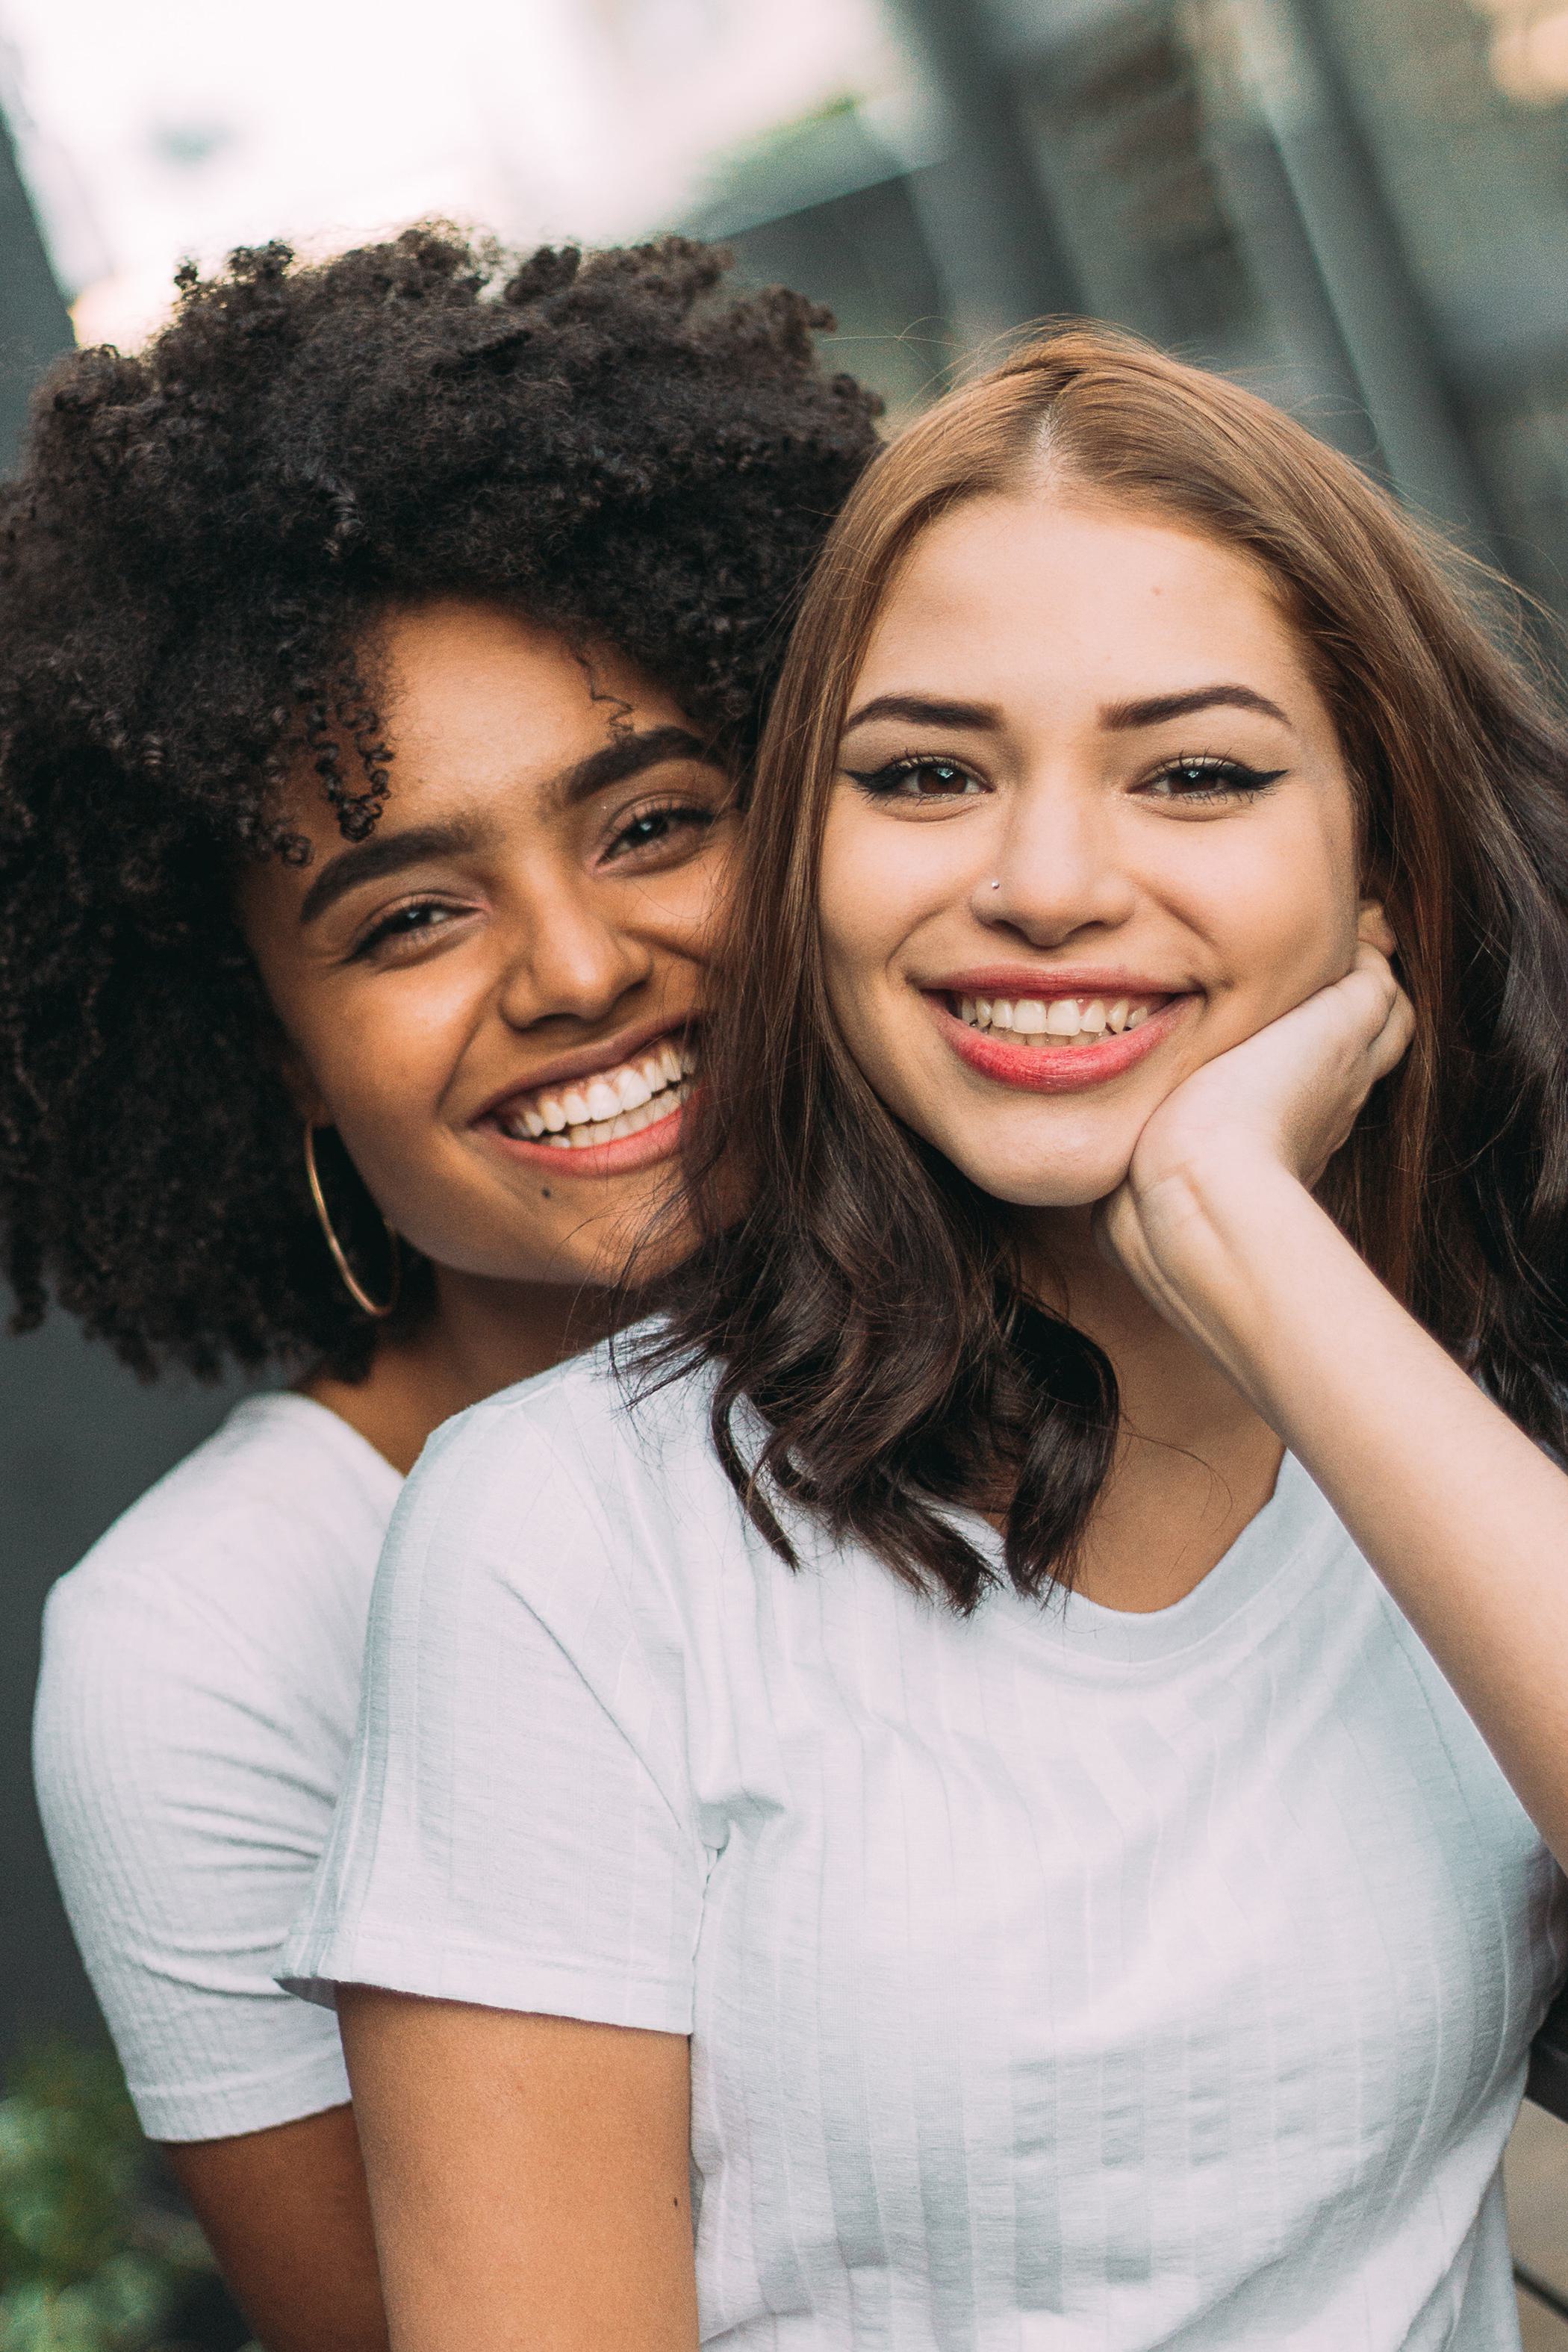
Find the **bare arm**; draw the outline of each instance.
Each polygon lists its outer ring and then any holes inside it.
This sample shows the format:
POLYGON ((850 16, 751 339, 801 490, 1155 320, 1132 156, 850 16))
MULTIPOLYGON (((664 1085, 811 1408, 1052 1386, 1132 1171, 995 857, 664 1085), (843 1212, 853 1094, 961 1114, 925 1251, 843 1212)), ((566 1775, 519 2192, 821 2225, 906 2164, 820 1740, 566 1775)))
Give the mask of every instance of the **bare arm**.
POLYGON ((698 2328, 689 2195, 689 2063, 685 2036, 517 2013, 352 1987, 340 1993, 340 2017, 370 2179, 394 2352, 697 2352, 698 2328))
POLYGON ((1106 1207, 1105 1239, 1157 1307, 1211 1355, 1308 1468, 1453 1685, 1559 1862, 1568 1864, 1568 1478, 1495 1406, 1376 1279, 1307 1190, 1375 1080, 1395 1063, 1409 1034, 1409 1013, 1382 957, 1364 950, 1358 970, 1179 1087, 1144 1129, 1128 1181, 1106 1207))
POLYGON ((353 2108, 343 2105, 276 2127, 223 2140, 164 2145, 163 2153, 196 2213, 226 2280, 266 2352, 387 2352, 387 2338, 363 2170, 353 2108))

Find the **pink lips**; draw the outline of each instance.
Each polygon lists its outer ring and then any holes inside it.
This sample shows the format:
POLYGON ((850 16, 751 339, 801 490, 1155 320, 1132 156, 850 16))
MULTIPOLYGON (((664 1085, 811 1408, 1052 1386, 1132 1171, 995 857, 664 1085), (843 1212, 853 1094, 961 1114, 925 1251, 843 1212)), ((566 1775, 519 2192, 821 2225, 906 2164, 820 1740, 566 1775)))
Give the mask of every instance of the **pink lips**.
POLYGON ((1120 1076, 1135 1066, 1172 1033, 1189 1000, 1184 994, 1172 997, 1136 1028, 1106 1037, 1098 1044, 1058 1047, 1004 1044, 996 1034, 976 1029, 951 1012, 942 995, 926 996, 945 1037, 961 1058, 980 1075, 1022 1091, 1044 1094, 1082 1091, 1120 1076))
POLYGON ((489 1128, 489 1138, 509 1155, 559 1176, 604 1178, 629 1174, 674 1155, 679 1149, 681 1122, 686 1105, 682 1102, 667 1116, 635 1133, 602 1144, 563 1148, 510 1135, 495 1125, 489 1128))

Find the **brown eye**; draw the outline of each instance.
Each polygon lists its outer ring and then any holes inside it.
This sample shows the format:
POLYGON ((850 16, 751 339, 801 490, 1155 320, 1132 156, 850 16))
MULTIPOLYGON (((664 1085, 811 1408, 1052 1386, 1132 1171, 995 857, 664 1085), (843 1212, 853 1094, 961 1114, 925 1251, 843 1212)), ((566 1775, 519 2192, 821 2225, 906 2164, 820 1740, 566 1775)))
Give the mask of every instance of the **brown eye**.
POLYGON ((417 901, 392 910, 376 921, 352 951, 354 958, 366 957, 380 946, 405 940, 416 940, 443 927, 461 911, 435 901, 417 901))
POLYGON ((622 825, 607 853, 611 859, 645 850, 655 850, 685 844, 692 837, 710 828, 714 822, 714 812, 700 803, 671 803, 640 810, 622 825))
POLYGON ((950 800, 978 795, 982 789, 976 778, 957 763, 947 760, 910 757, 893 761, 881 768, 868 772, 847 771, 857 783, 871 798, 915 801, 950 800))
POLYGON ((1256 795, 1284 775, 1286 770, 1260 771, 1228 757, 1203 755, 1179 758, 1157 772, 1143 788, 1152 797, 1187 802, 1209 802, 1256 795))

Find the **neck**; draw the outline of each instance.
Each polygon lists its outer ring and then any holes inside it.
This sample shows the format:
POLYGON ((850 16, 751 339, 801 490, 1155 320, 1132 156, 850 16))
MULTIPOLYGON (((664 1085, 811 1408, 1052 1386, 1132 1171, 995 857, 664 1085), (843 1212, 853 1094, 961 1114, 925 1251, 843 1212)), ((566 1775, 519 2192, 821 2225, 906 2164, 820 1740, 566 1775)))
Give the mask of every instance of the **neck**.
POLYGON ((598 1343, 611 1328, 611 1293, 578 1286, 510 1284, 437 1269, 435 1311, 411 1337, 383 1342, 363 1381, 348 1382, 321 1371, 303 1383, 304 1391, 348 1422, 400 1471, 408 1471, 433 1431, 455 1413, 515 1382, 533 1376, 598 1343))
POLYGON ((1121 1425, 1114 1466, 1091 1523, 1077 1589, 1106 1606, 1140 1612, 1170 1606, 1194 1588, 1224 1554, 1272 1492, 1283 1452, 1278 1438, 1215 1364, 1157 1312, 1123 1270, 1105 1257, 1095 1242, 1089 1210, 1039 1213, 1024 1228, 1025 1269, 1040 1299, 1102 1349, 1115 1370, 1121 1402, 1121 1425))

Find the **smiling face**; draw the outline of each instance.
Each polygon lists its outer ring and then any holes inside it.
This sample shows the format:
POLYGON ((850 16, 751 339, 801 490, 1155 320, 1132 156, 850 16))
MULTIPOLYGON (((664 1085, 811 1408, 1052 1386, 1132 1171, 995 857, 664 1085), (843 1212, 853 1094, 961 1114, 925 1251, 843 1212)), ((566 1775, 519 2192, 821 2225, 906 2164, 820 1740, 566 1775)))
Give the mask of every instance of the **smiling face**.
POLYGON ((247 872, 240 892, 241 921, 290 1046, 290 1073, 305 1115, 335 1128, 387 1221, 441 1268, 510 1283, 605 1281, 619 1272, 626 1242, 671 1179, 711 935, 728 875, 731 784, 669 698, 611 654, 595 654, 591 674, 560 639, 503 611, 454 601, 390 619, 384 641, 392 790, 367 841, 346 845, 314 779, 298 783, 284 814, 311 847, 302 866, 270 858, 247 872))
POLYGON ((1101 1200, 1121 1181, 1146 1119, 1184 1076, 1351 969, 1359 917, 1354 801, 1330 715, 1262 570, 1211 540, 1089 495, 977 498, 927 528, 892 583, 852 693, 823 844, 819 911, 829 1000, 850 1052, 885 1104, 990 1195, 1020 1205, 1065 1209, 1101 1200))

